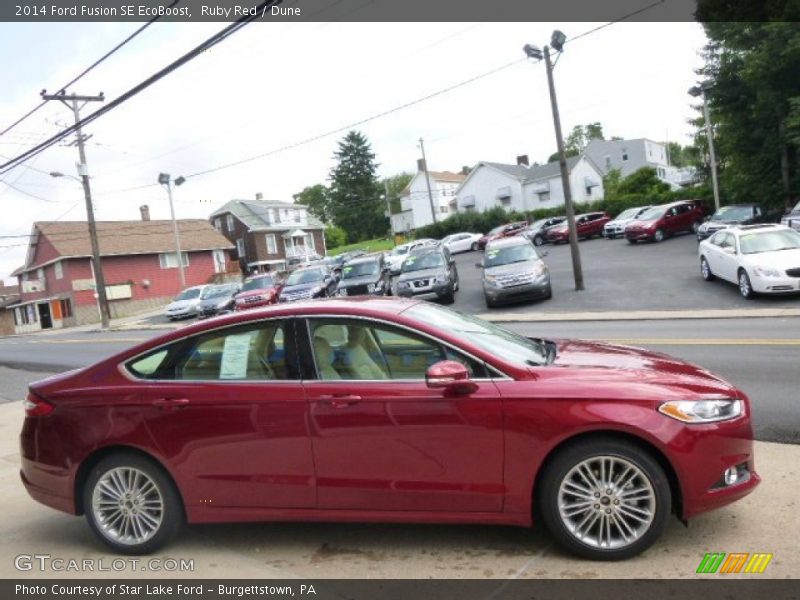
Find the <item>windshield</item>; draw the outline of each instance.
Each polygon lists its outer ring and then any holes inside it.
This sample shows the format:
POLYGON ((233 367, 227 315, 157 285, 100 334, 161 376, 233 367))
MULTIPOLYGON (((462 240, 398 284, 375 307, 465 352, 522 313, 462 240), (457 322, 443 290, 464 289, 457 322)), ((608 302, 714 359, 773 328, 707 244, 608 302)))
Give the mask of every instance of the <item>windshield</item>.
POLYGON ((392 255, 404 255, 408 253, 408 246, 398 246, 393 249, 390 253, 392 255))
POLYGON ((765 252, 800 249, 800 234, 792 230, 779 230, 775 231, 757 232, 745 234, 740 236, 740 246, 742 254, 753 254, 765 252))
POLYGON ((177 301, 195 299, 200 297, 201 291, 199 288, 192 288, 185 290, 174 299, 177 301))
POLYGON ((615 220, 620 220, 633 219, 640 208, 632 208, 624 211, 617 216, 615 220))
POLYGON ((643 214, 638 217, 638 220, 643 221, 651 221, 656 220, 662 217, 666 210, 663 206, 657 206, 647 210, 643 214))
POLYGON ((542 219, 536 221, 530 225, 529 229, 533 230, 538 229, 542 227, 546 224, 549 219, 542 219))
POLYGON ((273 286, 274 282, 271 276, 265 277, 259 277, 245 282, 240 291, 250 291, 255 290, 266 289, 273 286))
POLYGON ((237 289, 237 285, 220 285, 222 286, 217 286, 206 288, 201 296, 203 298, 215 298, 232 295, 237 289))
POLYGON ((743 221, 749 219, 753 216, 753 211, 751 207, 743 207, 730 206, 726 207, 723 207, 718 210, 712 215, 711 220, 724 221, 743 221))
POLYGON ((516 244, 518 245, 487 249, 484 261, 484 267, 489 268, 514 263, 540 259, 538 254, 531 244, 516 244))
POLYGON ((474 344, 493 356, 499 356, 508 361, 523 367, 543 365, 547 363, 547 351, 542 343, 519 335, 476 317, 422 301, 409 309, 405 313, 425 324, 446 332, 465 342, 474 344))
POLYGON ((444 263, 442 255, 438 252, 430 252, 419 255, 411 255, 403 262, 402 271, 404 273, 412 271, 435 268, 443 266, 444 263))
POLYGON ((285 285, 289 286, 319 282, 323 279, 325 271, 322 269, 307 269, 293 272, 288 278, 285 285))
POLYGON ((350 279, 376 275, 379 271, 379 264, 377 260, 369 261, 346 265, 343 269, 343 279, 350 279))

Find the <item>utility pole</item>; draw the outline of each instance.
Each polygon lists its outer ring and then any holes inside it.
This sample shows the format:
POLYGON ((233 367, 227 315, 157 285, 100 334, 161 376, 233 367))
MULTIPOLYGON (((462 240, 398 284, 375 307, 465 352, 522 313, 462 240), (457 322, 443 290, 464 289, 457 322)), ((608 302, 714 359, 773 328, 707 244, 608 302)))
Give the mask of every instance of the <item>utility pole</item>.
POLYGON ((178 186, 185 182, 185 177, 179 177, 173 182, 169 174, 163 173, 159 173, 158 182, 166 187, 173 226, 173 231, 176 250, 176 257, 179 275, 180 290, 186 289, 185 268, 182 259, 182 254, 179 230, 175 216, 172 192, 173 184, 178 186))
POLYGON ((710 82, 705 81, 700 84, 689 89, 688 93, 694 97, 698 97, 702 95, 703 103, 703 111, 707 140, 709 148, 709 153, 713 191, 715 206, 715 210, 719 210, 720 204, 719 192, 717 174, 717 167, 713 137, 713 131, 711 123, 707 94, 707 91, 712 87, 710 82))
POLYGON ((576 292, 584 290, 582 267, 575 220, 575 215, 570 186, 558 107, 553 76, 553 69, 548 46, 544 46, 543 50, 547 73, 548 83, 557 143, 563 191, 564 191, 565 209, 567 219, 573 271, 576 292))
POLYGON ((101 329, 108 329, 110 317, 105 281, 101 265, 100 251, 93 206, 84 145, 85 138, 80 127, 80 109, 88 103, 97 101, 101 102, 105 100, 103 92, 96 96, 83 96, 75 94, 67 95, 63 89, 60 94, 46 94, 46 91, 42 91, 41 96, 44 101, 57 100, 72 110, 76 126, 76 141, 79 153, 78 173, 81 178, 84 193, 92 255, 91 261, 94 274, 95 284, 101 319, 101 329))
POLYGON ((432 216, 433 223, 436 223, 437 221, 436 213, 432 194, 430 181, 425 152, 424 145, 424 141, 422 137, 419 140, 426 180, 427 190, 432 216))

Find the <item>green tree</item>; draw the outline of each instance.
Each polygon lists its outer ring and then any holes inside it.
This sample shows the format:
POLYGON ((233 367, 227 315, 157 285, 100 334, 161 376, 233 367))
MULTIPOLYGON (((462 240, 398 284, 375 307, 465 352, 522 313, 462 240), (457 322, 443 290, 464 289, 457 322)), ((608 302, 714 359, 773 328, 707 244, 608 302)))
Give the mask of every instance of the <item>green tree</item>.
POLYGON ((384 190, 388 192, 388 197, 391 215, 401 212, 401 205, 400 196, 402 192, 414 176, 406 171, 402 173, 385 178, 383 181, 384 190))
MULTIPOLYGON (((595 122, 585 125, 575 125, 564 141, 565 156, 568 158, 579 155, 585 148, 592 139, 604 139, 603 128, 601 122, 595 122)), ((557 152, 548 157, 548 162, 560 160, 557 152)))
POLYGON ((329 225, 324 232, 327 250, 331 250, 347 244, 347 234, 344 229, 341 228, 334 225, 329 225))
POLYGON ((630 194, 653 195, 659 195, 667 192, 671 189, 669 185, 658 178, 656 170, 650 167, 644 167, 632 173, 619 181, 614 192, 620 195, 630 194))
POLYGON ((304 205, 308 207, 308 212, 315 216, 325 223, 329 222, 328 197, 328 190, 323 184, 316 184, 316 185, 304 188, 302 192, 293 195, 295 203, 304 205))
POLYGON ((386 235, 389 227, 388 219, 385 215, 385 204, 382 198, 383 191, 376 177, 377 166, 375 156, 366 137, 358 131, 350 131, 338 144, 338 149, 334 154, 336 165, 331 169, 329 177, 330 181, 328 210, 333 223, 345 230, 350 241, 355 242, 386 235))

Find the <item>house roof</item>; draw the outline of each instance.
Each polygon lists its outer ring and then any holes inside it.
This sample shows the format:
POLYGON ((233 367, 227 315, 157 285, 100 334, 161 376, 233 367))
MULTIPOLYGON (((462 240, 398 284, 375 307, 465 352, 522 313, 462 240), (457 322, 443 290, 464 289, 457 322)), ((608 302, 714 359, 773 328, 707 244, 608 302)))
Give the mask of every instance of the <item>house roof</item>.
POLYGON ((251 231, 283 231, 300 226, 305 229, 324 229, 325 225, 318 219, 309 213, 306 206, 275 200, 239 200, 235 199, 226 203, 209 216, 213 218, 230 212, 251 231), (269 209, 305 209, 307 219, 306 223, 301 224, 293 221, 285 223, 270 223, 266 217, 269 209))
MULTIPOLYGON (((101 256, 175 252, 175 243, 173 225, 171 220, 99 221, 96 224, 101 256)), ((30 241, 31 245, 37 244, 40 236, 45 237, 53 246, 59 258, 91 256, 91 249, 87 222, 77 221, 56 222, 36 222, 33 227, 34 233, 30 241)), ((231 242, 218 232, 205 219, 185 219, 177 221, 182 251, 192 251, 233 248, 231 242)), ((14 271, 14 275, 40 267, 49 260, 23 266, 14 271)))
MULTIPOLYGON (((466 180, 467 176, 466 174, 447 171, 428 171, 428 175, 432 181, 448 183, 462 183, 466 180)), ((400 195, 404 196, 410 193, 412 183, 418 174, 423 174, 424 176, 425 171, 418 171, 403 189, 400 193, 400 195)))
POLYGON ((0 283, 0 297, 15 295, 19 295, 19 285, 14 285, 8 286, 3 283, 0 283))

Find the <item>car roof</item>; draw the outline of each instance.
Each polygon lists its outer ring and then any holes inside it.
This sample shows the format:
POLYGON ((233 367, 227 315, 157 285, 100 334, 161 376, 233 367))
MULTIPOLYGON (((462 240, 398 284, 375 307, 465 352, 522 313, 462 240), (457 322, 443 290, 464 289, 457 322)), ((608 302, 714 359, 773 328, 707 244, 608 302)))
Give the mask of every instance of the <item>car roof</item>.
POLYGON ((356 257, 347 261, 348 266, 349 265, 366 263, 369 262, 373 262, 381 258, 382 254, 369 254, 356 257))
POLYGON ((427 246, 422 246, 412 249, 410 253, 417 256, 431 253, 442 252, 442 250, 437 246, 429 245, 425 245, 427 246))
POLYGON ((761 230, 765 231, 780 230, 793 230, 785 225, 765 223, 767 224, 737 225, 721 231, 727 231, 736 233, 749 232, 761 230))
POLYGON ((521 245, 526 244, 530 245, 531 243, 527 238, 521 235, 496 239, 489 242, 487 246, 493 248, 500 247, 521 245))

